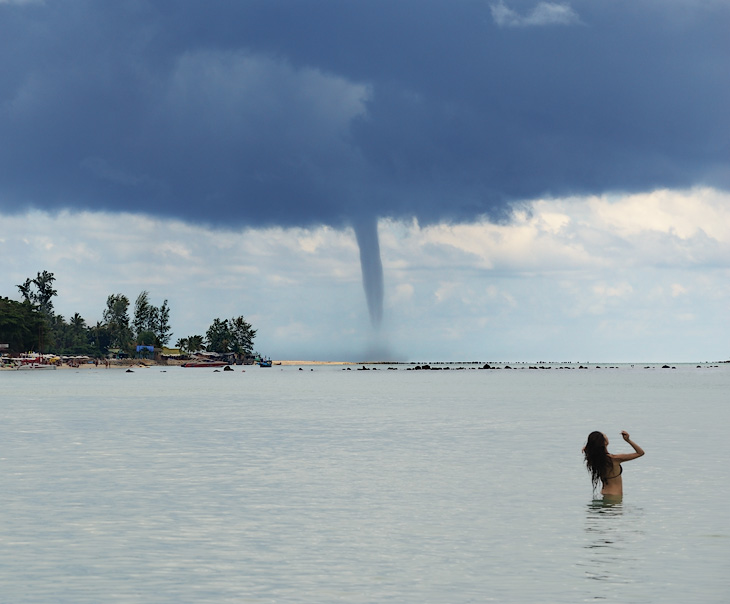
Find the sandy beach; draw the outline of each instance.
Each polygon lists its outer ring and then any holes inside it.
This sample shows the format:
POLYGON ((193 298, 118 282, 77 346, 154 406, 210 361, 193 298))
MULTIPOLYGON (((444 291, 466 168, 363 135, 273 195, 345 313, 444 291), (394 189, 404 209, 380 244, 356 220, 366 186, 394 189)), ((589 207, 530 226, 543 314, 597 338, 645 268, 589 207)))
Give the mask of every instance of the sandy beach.
POLYGON ((77 365, 73 365, 63 364, 57 365, 57 369, 62 370, 95 370, 118 369, 141 368, 149 368, 159 366, 164 366, 153 362, 141 363, 138 361, 133 362, 113 361, 107 366, 102 362, 98 364, 98 366, 93 363, 84 363, 77 365))
MULTIPOLYGON (((159 363, 148 360, 142 361, 138 360, 126 359, 124 360, 112 360, 108 367, 102 362, 97 366, 92 363, 83 363, 76 366, 72 366, 64 364, 58 366, 58 369, 66 370, 73 369, 81 369, 86 370, 93 369, 97 370, 116 369, 145 368, 178 366, 186 361, 168 361, 165 363, 159 363)), ((357 363, 341 361, 294 360, 274 360, 272 365, 289 366, 318 366, 335 365, 333 366, 357 365, 357 363)))
POLYGON ((308 365, 356 365, 359 363, 340 361, 327 361, 305 360, 276 360, 272 362, 275 365, 289 366, 308 365))

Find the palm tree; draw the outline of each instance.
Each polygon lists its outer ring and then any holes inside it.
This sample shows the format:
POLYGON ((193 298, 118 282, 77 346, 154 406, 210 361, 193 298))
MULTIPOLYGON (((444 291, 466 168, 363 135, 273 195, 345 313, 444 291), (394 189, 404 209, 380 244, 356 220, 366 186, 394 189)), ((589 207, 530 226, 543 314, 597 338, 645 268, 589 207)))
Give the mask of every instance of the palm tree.
POLYGON ((70 324, 74 331, 75 332, 79 332, 86 328, 85 320, 79 313, 75 313, 70 320, 70 324))
POLYGON ((204 340, 203 336, 199 335, 196 335, 185 338, 178 339, 176 346, 178 348, 185 352, 192 353, 196 352, 202 349, 204 340))
POLYGON ((202 350, 204 345, 204 337, 201 335, 195 335, 188 338, 188 349, 192 352, 196 352, 202 350))

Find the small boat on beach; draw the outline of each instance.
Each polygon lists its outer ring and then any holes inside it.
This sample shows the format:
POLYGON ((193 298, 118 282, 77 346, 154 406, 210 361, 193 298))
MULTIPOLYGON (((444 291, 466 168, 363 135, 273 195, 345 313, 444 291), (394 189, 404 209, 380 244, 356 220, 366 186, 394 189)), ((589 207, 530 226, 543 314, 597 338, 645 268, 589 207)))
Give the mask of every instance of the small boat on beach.
POLYGON ((272 367, 272 360, 270 359, 263 359, 258 363, 259 367, 272 367))
POLYGON ((222 354, 211 352, 199 352, 194 354, 190 360, 182 364, 181 367, 196 368, 203 368, 207 367, 218 368, 233 364, 232 363, 231 355, 222 354))
POLYGON ((34 363, 22 363, 17 366, 16 370, 22 371, 29 370, 56 370, 57 366, 54 364, 47 364, 32 362, 34 363))
POLYGON ((34 353, 24 353, 17 357, 6 359, 10 364, 10 368, 17 370, 55 370, 57 367, 56 363, 61 360, 54 355, 46 355, 34 353))
POLYGON ((192 367, 196 368, 205 367, 214 367, 214 368, 226 366, 230 364, 224 361, 208 360, 196 360, 182 364, 181 367, 192 367))

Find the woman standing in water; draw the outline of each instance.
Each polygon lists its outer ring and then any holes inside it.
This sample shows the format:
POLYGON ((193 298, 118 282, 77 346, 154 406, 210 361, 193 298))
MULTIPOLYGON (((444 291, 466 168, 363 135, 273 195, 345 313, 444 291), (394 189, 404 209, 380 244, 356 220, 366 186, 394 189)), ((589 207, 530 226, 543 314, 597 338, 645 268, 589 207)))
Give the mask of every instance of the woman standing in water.
POLYGON ((644 450, 630 439, 629 434, 625 431, 621 432, 623 438, 634 449, 634 453, 626 454, 610 454, 607 449, 609 441, 605 434, 595 431, 589 434, 586 445, 583 449, 586 465, 591 474, 594 491, 601 480, 603 487, 601 491, 601 495, 622 496, 622 463, 635 459, 644 455, 644 450))

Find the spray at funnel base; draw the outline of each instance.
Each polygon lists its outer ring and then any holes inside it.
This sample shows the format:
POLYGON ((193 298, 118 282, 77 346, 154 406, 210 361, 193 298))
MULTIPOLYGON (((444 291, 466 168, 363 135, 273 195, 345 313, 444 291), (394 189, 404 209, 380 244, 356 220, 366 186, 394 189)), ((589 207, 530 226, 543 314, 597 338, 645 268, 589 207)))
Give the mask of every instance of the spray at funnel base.
POLYGON ((354 228, 359 248, 363 284, 372 326, 376 329, 381 327, 383 312, 383 272, 380 251, 376 218, 362 218, 354 223, 354 228))

